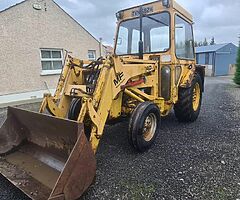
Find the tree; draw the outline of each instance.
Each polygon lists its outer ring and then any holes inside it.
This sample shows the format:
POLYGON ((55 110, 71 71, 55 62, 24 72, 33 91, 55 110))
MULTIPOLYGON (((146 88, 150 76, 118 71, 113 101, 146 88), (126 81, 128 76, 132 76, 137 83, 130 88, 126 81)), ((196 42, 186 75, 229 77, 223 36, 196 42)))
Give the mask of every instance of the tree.
POLYGON ((215 45, 215 38, 213 36, 211 39, 210 45, 215 45))
POLYGON ((208 46, 208 43, 206 38, 205 37, 203 44, 203 46, 208 46))
POLYGON ((236 67, 236 71, 234 79, 234 82, 239 85, 240 85, 240 43, 239 41, 238 55, 236 67))

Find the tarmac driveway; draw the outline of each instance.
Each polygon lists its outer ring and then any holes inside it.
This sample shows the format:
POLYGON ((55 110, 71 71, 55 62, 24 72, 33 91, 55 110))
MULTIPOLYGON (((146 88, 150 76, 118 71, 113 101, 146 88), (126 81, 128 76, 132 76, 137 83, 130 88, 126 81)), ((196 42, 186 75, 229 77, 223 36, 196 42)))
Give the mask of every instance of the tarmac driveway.
MULTIPOLYGON (((173 113, 162 121, 161 133, 158 138, 154 146, 147 152, 143 154, 136 153, 129 145, 127 139, 128 122, 123 122, 111 127, 107 127, 97 155, 97 161, 98 165, 96 182, 81 199, 149 199, 172 200, 235 200, 240 199, 240 89, 235 86, 229 77, 219 77, 217 78, 207 78, 201 114, 197 122, 190 124, 183 124, 178 122, 175 118, 173 113)), ((28 199, 18 190, 17 190, 2 177, 0 177, 0 199, 13 200, 28 199)))

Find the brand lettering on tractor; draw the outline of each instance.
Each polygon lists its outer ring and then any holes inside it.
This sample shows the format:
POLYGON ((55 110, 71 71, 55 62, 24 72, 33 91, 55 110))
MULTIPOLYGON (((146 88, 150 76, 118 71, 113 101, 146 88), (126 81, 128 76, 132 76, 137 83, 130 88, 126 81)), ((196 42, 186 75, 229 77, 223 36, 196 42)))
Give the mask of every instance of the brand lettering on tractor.
POLYGON ((124 80, 123 77, 124 77, 124 73, 122 72, 118 73, 117 72, 116 79, 113 80, 115 81, 113 81, 115 86, 118 87, 120 83, 124 80))
MULTIPOLYGON (((143 14, 147 14, 153 12, 153 7, 144 7, 142 8, 143 14)), ((139 17, 140 15, 140 14, 139 10, 135 10, 133 11, 132 12, 132 17, 139 17)))

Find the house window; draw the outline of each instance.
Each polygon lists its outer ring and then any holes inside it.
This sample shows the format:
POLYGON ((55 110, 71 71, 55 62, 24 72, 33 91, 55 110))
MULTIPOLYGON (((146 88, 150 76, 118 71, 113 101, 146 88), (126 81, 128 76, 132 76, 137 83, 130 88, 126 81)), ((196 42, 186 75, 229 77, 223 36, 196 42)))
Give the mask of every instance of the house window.
POLYGON ((89 50, 88 53, 88 59, 92 61, 96 60, 96 51, 94 50, 89 50))
POLYGON ((63 61, 63 55, 62 50, 52 49, 41 49, 41 60, 42 70, 44 74, 60 73, 62 69, 63 61))

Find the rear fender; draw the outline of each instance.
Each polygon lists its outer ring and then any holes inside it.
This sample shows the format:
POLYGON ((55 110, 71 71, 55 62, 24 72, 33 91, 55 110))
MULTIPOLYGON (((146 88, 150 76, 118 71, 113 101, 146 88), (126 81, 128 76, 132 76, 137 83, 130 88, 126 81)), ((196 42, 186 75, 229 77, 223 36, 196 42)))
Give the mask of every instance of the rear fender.
POLYGON ((180 85, 181 88, 187 88, 191 87, 193 78, 196 73, 200 75, 202 81, 203 91, 204 92, 205 75, 205 66, 197 65, 196 66, 194 70, 194 68, 190 69, 189 70, 186 75, 185 75, 181 84, 180 85))

